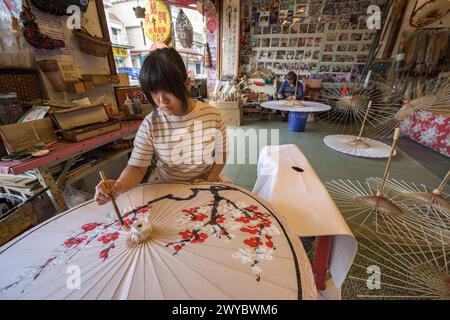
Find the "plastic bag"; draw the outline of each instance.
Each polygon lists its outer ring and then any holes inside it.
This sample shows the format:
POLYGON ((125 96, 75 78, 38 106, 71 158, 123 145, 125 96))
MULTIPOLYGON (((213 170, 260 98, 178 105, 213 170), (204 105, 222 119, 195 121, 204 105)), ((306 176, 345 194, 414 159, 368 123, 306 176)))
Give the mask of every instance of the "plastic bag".
POLYGON ((89 193, 78 190, 69 185, 67 185, 63 192, 63 196, 64 200, 69 208, 72 208, 81 204, 93 198, 93 196, 89 193))

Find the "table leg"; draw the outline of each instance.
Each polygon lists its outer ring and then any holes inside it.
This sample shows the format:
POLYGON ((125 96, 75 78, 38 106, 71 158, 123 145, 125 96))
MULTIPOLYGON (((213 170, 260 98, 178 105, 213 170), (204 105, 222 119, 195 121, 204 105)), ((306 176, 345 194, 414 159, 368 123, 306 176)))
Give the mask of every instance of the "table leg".
POLYGON ((64 186, 66 178, 71 166, 75 163, 75 158, 71 158, 65 162, 62 172, 60 173, 56 182, 57 186, 61 189, 64 186))
POLYGON ((64 212, 69 209, 63 198, 62 193, 47 166, 43 166, 45 167, 40 167, 34 170, 37 178, 44 188, 49 187, 47 193, 49 197, 56 209, 58 213, 64 212))
POLYGON ((327 272, 329 268, 329 259, 331 251, 332 243, 332 236, 321 236, 317 238, 317 244, 315 252, 314 260, 312 264, 312 268, 314 275, 316 286, 318 290, 325 290, 326 288, 325 280, 327 272))

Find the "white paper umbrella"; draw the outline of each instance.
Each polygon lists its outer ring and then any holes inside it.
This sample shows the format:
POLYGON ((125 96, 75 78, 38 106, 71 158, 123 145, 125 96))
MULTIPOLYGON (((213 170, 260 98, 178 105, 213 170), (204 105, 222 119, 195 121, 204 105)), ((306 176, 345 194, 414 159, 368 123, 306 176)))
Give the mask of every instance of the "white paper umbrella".
POLYGON ((205 184, 193 185, 172 183, 140 186, 119 197, 117 202, 129 230, 120 227, 111 204, 99 207, 92 201, 61 214, 35 228, 0 249, 0 299, 286 299, 315 298, 317 294, 307 256, 299 242, 266 204, 244 189, 222 184, 205 184))
POLYGON ((316 102, 312 101, 286 100, 271 100, 273 101, 268 101, 261 104, 262 107, 270 109, 283 111, 294 112, 321 112, 330 110, 331 108, 330 106, 323 103, 316 102))
MULTIPOLYGON (((370 110, 372 105, 372 101, 369 101, 365 115, 358 136, 350 135, 332 135, 324 137, 324 143, 329 147, 339 152, 361 157, 380 158, 389 157, 391 150, 390 146, 375 140, 367 138, 362 138, 362 134, 365 127, 370 110)), ((396 151, 392 154, 395 155, 396 151)))
MULTIPOLYGON (((339 152, 351 155, 360 157, 379 158, 385 158, 389 157, 391 147, 381 142, 368 138, 364 138, 358 139, 358 136, 352 135, 331 135, 324 137, 324 143, 329 147, 339 152)), ((395 151, 394 155, 397 153, 395 151)))

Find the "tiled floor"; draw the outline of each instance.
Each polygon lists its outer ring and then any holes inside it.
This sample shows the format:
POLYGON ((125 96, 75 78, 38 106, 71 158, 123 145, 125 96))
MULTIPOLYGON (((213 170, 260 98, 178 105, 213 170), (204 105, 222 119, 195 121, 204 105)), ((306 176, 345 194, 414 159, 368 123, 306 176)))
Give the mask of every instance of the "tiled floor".
MULTIPOLYGON (((308 123, 305 132, 288 132, 287 127, 287 122, 275 119, 270 121, 247 120, 239 129, 246 131, 250 129, 279 129, 279 144, 297 144, 310 162, 323 182, 335 179, 362 179, 372 176, 382 177, 386 163, 386 159, 373 159, 354 157, 340 153, 329 148, 323 143, 323 139, 326 135, 339 133, 320 122, 308 123)), ((407 138, 401 138, 398 144, 399 154, 393 158, 391 177, 411 182, 427 184, 431 187, 437 186, 450 167, 450 159, 418 144, 407 138)), ((223 173, 235 183, 251 190, 257 178, 256 164, 249 164, 227 164, 223 173)), ((247 161, 249 157, 249 147, 235 146, 235 153, 244 153, 247 161)), ((386 143, 391 144, 387 139, 386 143)))

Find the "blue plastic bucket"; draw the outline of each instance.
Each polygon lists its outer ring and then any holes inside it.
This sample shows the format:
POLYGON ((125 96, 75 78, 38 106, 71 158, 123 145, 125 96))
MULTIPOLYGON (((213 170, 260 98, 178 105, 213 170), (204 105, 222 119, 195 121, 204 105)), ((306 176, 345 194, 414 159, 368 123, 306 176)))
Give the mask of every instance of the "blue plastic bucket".
POLYGON ((298 132, 304 132, 308 117, 309 112, 289 112, 288 121, 288 129, 289 131, 298 132))

